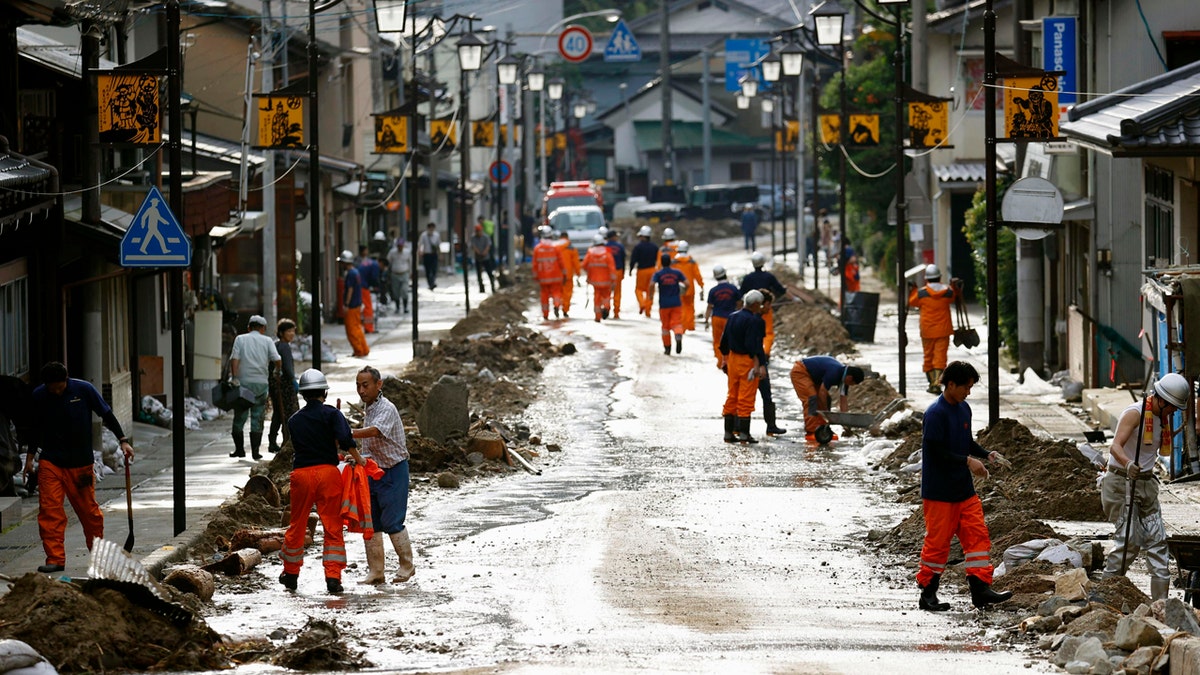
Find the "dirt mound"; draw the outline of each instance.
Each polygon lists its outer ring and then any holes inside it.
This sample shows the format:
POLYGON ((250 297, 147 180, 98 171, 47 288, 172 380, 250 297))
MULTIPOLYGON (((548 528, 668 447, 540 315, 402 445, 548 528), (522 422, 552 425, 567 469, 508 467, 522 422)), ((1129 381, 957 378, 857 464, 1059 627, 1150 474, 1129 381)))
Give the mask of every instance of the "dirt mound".
POLYGON ((352 651, 345 643, 335 623, 310 618, 308 622, 294 641, 280 648, 271 660, 275 664, 292 670, 311 671, 360 670, 372 665, 360 652, 352 651))
POLYGON ((451 328, 450 333, 451 337, 464 337, 480 333, 498 331, 511 324, 525 323, 524 312, 530 300, 537 293, 537 287, 529 277, 528 272, 522 269, 514 279, 516 283, 505 292, 492 294, 472 309, 470 313, 451 328))
POLYGON ((1093 583, 1089 590, 1089 600, 1106 604, 1115 609, 1125 612, 1133 611, 1142 604, 1150 605, 1152 601, 1131 581, 1125 576, 1115 576, 1102 579, 1093 583))
MULTIPOLYGON (((224 503, 209 521, 204 531, 189 550, 189 555, 205 561, 215 553, 229 550, 229 543, 235 533, 249 527, 278 527, 284 520, 287 511, 286 496, 289 490, 289 480, 287 474, 272 476, 272 481, 278 490, 283 501, 281 505, 272 505, 262 495, 256 494, 243 495, 241 499, 224 503)), ((285 448, 290 473, 291 455, 291 448, 289 443, 285 448)))
POLYGON ((81 585, 54 580, 44 575, 29 573, 17 579, 11 591, 0 600, 0 637, 23 640, 48 659, 59 672, 106 672, 126 670, 209 670, 226 668, 229 664, 221 645, 221 638, 201 618, 193 616, 190 621, 181 625, 138 603, 116 588, 101 586, 85 588, 81 585))
POLYGON ((861 383, 850 387, 849 399, 850 411, 859 412, 874 414, 878 414, 891 402, 900 397, 897 391, 883 378, 868 377, 861 383))

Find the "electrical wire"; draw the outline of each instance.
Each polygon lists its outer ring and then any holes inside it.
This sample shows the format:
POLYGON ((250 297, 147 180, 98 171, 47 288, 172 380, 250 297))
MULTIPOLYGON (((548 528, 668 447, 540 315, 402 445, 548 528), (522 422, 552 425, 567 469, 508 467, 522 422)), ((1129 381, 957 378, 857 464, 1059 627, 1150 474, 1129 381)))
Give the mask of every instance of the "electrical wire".
POLYGON ((167 143, 162 141, 158 146, 153 149, 145 158, 126 171, 116 176, 109 180, 94 186, 85 187, 77 190, 58 192, 35 192, 21 188, 9 188, 4 186, 0 186, 0 190, 10 192, 49 197, 54 196, 66 196, 80 194, 104 187, 120 180, 139 168, 148 161, 156 156, 167 143))
POLYGON ((1135 0, 1136 6, 1145 28, 1148 38, 1152 45, 1164 69, 1169 69, 1156 41, 1153 33, 1149 25, 1147 18, 1143 9, 1141 0, 1135 0))

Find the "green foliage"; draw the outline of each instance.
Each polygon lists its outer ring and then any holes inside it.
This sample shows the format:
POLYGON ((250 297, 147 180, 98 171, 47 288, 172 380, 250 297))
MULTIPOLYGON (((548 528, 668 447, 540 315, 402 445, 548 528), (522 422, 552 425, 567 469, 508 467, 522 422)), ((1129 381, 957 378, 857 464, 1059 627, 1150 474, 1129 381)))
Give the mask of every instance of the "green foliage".
MULTIPOLYGON (((1017 313, 1016 235, 1008 227, 999 227, 997 233, 997 286, 999 329, 1002 346, 1009 357, 1014 360, 1018 358, 1017 313)), ((971 208, 965 213, 965 232, 967 240, 971 244, 976 275, 976 293, 979 298, 987 298, 986 217, 986 192, 981 186, 974 195, 971 208)), ((1011 181, 1008 177, 1001 177, 997 185, 997 201, 1001 200, 1011 181)))
MULTIPOLYGON (((847 113, 877 113, 880 121, 878 145, 870 147, 846 147, 851 163, 847 165, 846 199, 848 212, 844 217, 849 237, 887 283, 894 284, 894 230, 887 226, 887 209, 895 194, 895 168, 887 170, 894 165, 896 139, 894 106, 895 84, 891 57, 896 48, 893 34, 881 31, 872 31, 859 37, 852 48, 856 63, 851 64, 845 73, 847 113), (880 233, 879 243, 868 247, 866 243, 874 239, 880 233)), ((826 112, 835 113, 840 109, 840 88, 843 74, 839 73, 826 83, 820 98, 820 105, 826 112)), ((822 177, 835 181, 839 180, 839 148, 822 149, 821 168, 822 177)))
MULTIPOLYGON (((660 0, 563 0, 563 18, 583 13, 611 9, 619 9, 624 20, 628 22, 650 13, 659 11, 660 5, 660 0)), ((609 32, 613 26, 602 17, 587 17, 576 22, 594 32, 609 32)))

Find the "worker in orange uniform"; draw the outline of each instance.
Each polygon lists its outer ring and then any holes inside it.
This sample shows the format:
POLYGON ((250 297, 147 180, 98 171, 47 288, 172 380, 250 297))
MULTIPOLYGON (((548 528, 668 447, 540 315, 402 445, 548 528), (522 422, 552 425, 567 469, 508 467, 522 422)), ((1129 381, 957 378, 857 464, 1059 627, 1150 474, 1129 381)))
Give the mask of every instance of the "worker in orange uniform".
MULTIPOLYGON (((664 229, 662 234, 663 242, 659 247, 658 251, 660 261, 663 254, 669 255, 671 260, 674 261, 675 256, 678 252, 677 247, 676 232, 670 227, 664 229)), ((661 263, 657 266, 661 269, 661 263)))
POLYGON ((365 337, 362 315, 364 286, 360 272, 354 262, 353 255, 348 249, 341 253, 338 260, 344 270, 343 305, 345 309, 344 320, 345 331, 355 357, 366 357, 369 353, 370 349, 365 337))
POLYGON ((649 226, 642 226, 637 235, 639 240, 630 253, 629 270, 632 274, 636 268, 635 294, 639 307, 639 313, 651 318, 652 300, 651 279, 659 265, 659 258, 658 247, 651 241, 652 231, 649 226))
POLYGON ((727 396, 723 409, 725 442, 758 443, 750 434, 750 418, 753 412, 759 379, 767 373, 767 357, 763 349, 763 340, 765 336, 765 324, 760 316, 765 298, 760 291, 754 290, 743 295, 743 307, 731 314, 722 335, 720 351, 724 358, 723 369, 727 375, 727 396))
POLYGON ((533 250, 532 273, 540 288, 541 307, 544 321, 548 318, 552 301, 554 314, 557 319, 562 309, 562 301, 563 281, 566 276, 560 249, 551 237, 550 227, 542 226, 541 235, 533 250))
POLYGON ((951 319, 951 307, 961 290, 962 282, 958 278, 951 279, 951 286, 940 283, 941 273, 936 265, 930 264, 925 267, 925 285, 919 289, 911 283, 908 304, 920 311, 919 326, 924 355, 922 369, 929 383, 927 391, 933 394, 941 394, 941 373, 946 367, 949 342, 954 329, 951 319))
MULTIPOLYGON (((766 435, 771 437, 784 435, 787 431, 776 424, 776 406, 773 400, 769 376, 769 372, 765 372, 759 380, 758 390, 763 401, 763 417, 767 425, 766 435)), ((763 294, 764 300, 761 316, 764 322, 764 332, 763 349, 769 360, 775 337, 773 305, 775 298, 771 291, 764 289, 758 291, 763 294)))
POLYGON ((324 534, 322 558, 327 591, 334 594, 342 592, 341 576, 346 563, 342 513, 343 482, 337 467, 339 462, 338 448, 349 454, 355 464, 366 465, 358 451, 347 421, 339 410, 324 403, 328 388, 327 380, 321 371, 310 368, 300 375, 299 390, 305 401, 305 406, 288 420, 294 454, 290 479, 290 519, 280 557, 285 565, 278 581, 290 590, 296 590, 304 555, 304 546, 309 514, 315 504, 324 534))
POLYGON ((829 356, 811 356, 796 361, 790 373, 791 382, 802 406, 807 441, 815 441, 823 445, 837 439, 821 412, 832 410, 831 393, 838 392, 838 405, 841 412, 848 411, 848 387, 863 381, 864 373, 858 366, 847 366, 829 356))
POLYGON ((605 236, 598 234, 593 237, 593 246, 588 249, 583 259, 583 266, 588 284, 592 286, 594 291, 593 304, 596 322, 607 319, 610 313, 612 289, 618 277, 616 266, 611 250, 605 243, 605 236))
POLYGON ((687 291, 682 298, 682 323, 685 331, 695 330, 695 300, 697 291, 703 301, 703 285, 702 273, 698 265, 690 255, 688 242, 680 239, 677 243, 677 252, 674 259, 673 266, 684 274, 689 282, 687 291))
POLYGON ((860 276, 860 270, 857 255, 851 254, 847 260, 843 268, 843 283, 848 294, 861 291, 860 276))
POLYGON ((724 360, 719 348, 722 334, 729 316, 738 309, 742 294, 735 285, 728 281, 726 271, 723 266, 718 265, 713 268, 714 279, 718 282, 708 294, 708 302, 705 313, 706 328, 711 318, 711 327, 713 343, 713 348, 717 363, 717 369, 721 368, 724 360))
POLYGON ((564 279, 562 287, 562 310, 564 318, 569 318, 569 314, 573 290, 581 271, 580 255, 572 246, 567 232, 562 232, 558 243, 560 255, 562 259, 564 272, 564 279))
POLYGON ((619 241, 618 232, 614 229, 609 229, 605 235, 606 241, 605 245, 610 249, 616 269, 616 278, 613 285, 612 302, 612 315, 614 319, 619 319, 620 315, 626 251, 624 245, 619 241))
POLYGON ((650 298, 652 302, 656 286, 660 297, 659 304, 659 312, 662 330, 661 335, 665 354, 671 354, 671 335, 674 334, 676 354, 681 352, 683 332, 681 313, 681 297, 688 284, 686 276, 671 266, 670 255, 663 253, 660 260, 661 268, 651 277, 650 298))

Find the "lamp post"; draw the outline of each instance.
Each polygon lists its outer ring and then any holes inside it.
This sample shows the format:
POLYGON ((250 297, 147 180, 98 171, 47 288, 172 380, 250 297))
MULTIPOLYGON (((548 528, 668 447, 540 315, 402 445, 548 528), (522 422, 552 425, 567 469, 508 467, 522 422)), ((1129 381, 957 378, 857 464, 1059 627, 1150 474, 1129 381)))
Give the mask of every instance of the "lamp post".
MULTIPOLYGON (((589 103, 585 100, 576 100, 572 106, 572 114, 575 119, 575 124, 576 130, 582 137, 582 120, 588 113, 589 103)), ((576 165, 579 159, 576 155, 576 151, 571 148, 572 144, 568 128, 567 143, 570 157, 569 174, 571 180, 576 180, 579 178, 576 165)))
MULTIPOLYGON (((779 54, 781 75, 785 77, 783 91, 788 106, 792 108, 798 123, 800 117, 799 110, 795 109, 796 101, 795 92, 790 88, 794 77, 798 91, 800 77, 803 71, 803 51, 791 36, 779 54)), ((799 166, 795 172, 794 192, 796 201, 796 241, 799 254, 799 270, 802 284, 804 259, 801 249, 801 237, 802 207, 800 203, 802 197, 799 166)), ((787 157, 785 145, 781 160, 781 183, 787 184, 787 157)), ((786 252, 787 226, 787 205, 785 200, 784 209, 783 238, 784 248, 786 252)), ((800 150, 799 138, 797 138, 796 151, 800 150)), ((816 271, 814 267, 814 286, 816 278, 816 271)))
POLYGON ((907 345, 906 322, 907 301, 904 272, 906 268, 905 257, 906 241, 905 237, 907 204, 905 192, 904 147, 904 111, 903 24, 901 20, 902 7, 910 0, 878 0, 881 5, 890 5, 894 11, 896 48, 893 56, 894 66, 896 145, 895 151, 896 173, 896 270, 898 333, 898 390, 901 397, 906 396, 906 349, 907 345))
MULTIPOLYGON (((510 43, 505 43, 506 55, 497 61, 497 107, 510 100, 510 96, 500 97, 500 87, 507 88, 516 83, 521 60, 507 53, 510 48, 510 43)), ((498 190, 496 225, 495 231, 499 237, 507 229, 507 235, 502 243, 507 254, 506 261, 510 272, 514 267, 514 226, 519 226, 519 218, 514 222, 510 222, 507 228, 502 227, 505 205, 505 187, 500 183, 498 190)), ((503 115, 499 115, 497 130, 512 129, 515 133, 515 124, 511 114, 511 106, 506 106, 503 115), (499 125, 506 120, 508 125, 499 125)), ((504 162, 505 154, 509 141, 506 133, 498 133, 498 161, 504 162)), ((508 179, 513 181, 511 174, 508 179)))
MULTIPOLYGON (((771 232, 772 250, 773 256, 775 251, 775 242, 776 220, 775 216, 777 183, 776 166, 777 159, 783 164, 782 158, 786 149, 777 142, 778 129, 776 122, 774 100, 770 97, 764 97, 761 102, 763 114, 770 114, 771 158, 770 162, 771 186, 771 232)), ((780 80, 782 61, 773 50, 761 62, 762 75, 765 82, 772 83, 780 80)), ((786 241, 786 219, 782 224, 786 241)), ((781 104, 780 113, 782 114, 784 108, 781 104)))
MULTIPOLYGON (((526 75, 526 84, 530 92, 538 94, 538 104, 540 120, 538 126, 541 135, 535 133, 533 138, 534 154, 540 161, 540 174, 538 183, 543 189, 547 186, 546 173, 546 159, 544 146, 545 132, 545 112, 546 104, 544 91, 546 82, 545 73, 541 66, 540 59, 535 61, 533 66, 526 75)), ((528 205, 531 209, 537 197, 533 190, 534 181, 531 180, 527 198, 528 205)))
POLYGON ((457 42, 457 47, 460 70, 460 135, 459 139, 460 159, 459 226, 458 236, 462 259, 464 290, 465 312, 469 314, 470 309, 469 286, 469 250, 467 236, 467 185, 469 180, 470 116, 468 77, 470 73, 480 69, 485 42, 472 32, 468 32, 457 42))
MULTIPOLYGON (((848 124, 846 118, 846 75, 843 39, 843 29, 844 19, 847 12, 836 0, 827 0, 810 11, 814 19, 817 43, 821 46, 837 46, 842 70, 839 89, 839 171, 839 244, 839 269, 842 269, 846 240, 846 166, 845 143, 848 124)), ((844 279, 839 279, 839 309, 844 312, 845 296, 845 288, 844 279)), ((816 186, 814 182, 814 199, 816 195, 816 186)))
MULTIPOLYGON (((556 102, 562 99, 564 92, 564 81, 557 77, 550 80, 546 85, 546 91, 550 100, 556 102)), ((554 124, 555 136, 558 131, 557 113, 553 113, 552 117, 554 124)), ((547 184, 547 188, 550 181, 549 176, 544 173, 543 179, 547 184)), ((558 170, 556 161, 555 172, 555 178, 558 178, 558 170)))

